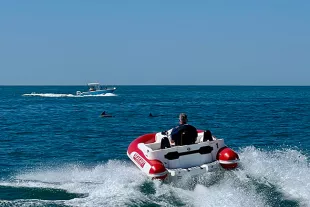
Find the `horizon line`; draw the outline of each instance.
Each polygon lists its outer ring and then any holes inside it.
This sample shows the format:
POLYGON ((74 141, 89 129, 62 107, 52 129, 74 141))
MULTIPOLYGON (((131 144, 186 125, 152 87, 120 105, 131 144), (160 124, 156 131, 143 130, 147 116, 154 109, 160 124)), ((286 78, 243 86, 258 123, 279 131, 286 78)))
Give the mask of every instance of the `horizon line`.
MULTIPOLYGON (((285 87, 289 86, 296 87, 306 86, 304 87, 310 86, 310 85, 286 85, 282 84, 276 85, 268 85, 256 84, 258 85, 252 84, 210 84, 211 85, 205 84, 207 85, 201 84, 159 84, 114 84, 104 84, 104 86, 252 86, 271 87, 285 87)), ((5 85, 0 85, 0 87, 5 86, 5 87, 10 86, 87 86, 87 84, 80 85, 74 84, 71 85, 67 84, 62 84, 64 85, 58 84, 49 84, 45 85, 39 84, 30 85, 26 84, 9 84, 5 85)))

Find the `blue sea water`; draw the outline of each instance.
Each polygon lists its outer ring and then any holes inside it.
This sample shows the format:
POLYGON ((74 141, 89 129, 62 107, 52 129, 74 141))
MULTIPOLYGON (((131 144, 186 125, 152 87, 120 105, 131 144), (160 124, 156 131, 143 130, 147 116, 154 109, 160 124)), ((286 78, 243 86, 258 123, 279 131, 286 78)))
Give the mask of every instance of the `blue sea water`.
POLYGON ((309 161, 310 143, 309 139, 310 129, 310 87, 262 86, 119 86, 115 93, 91 97, 78 97, 74 95, 76 90, 83 90, 83 86, 0 86, 0 206, 238 206, 310 206, 310 171, 309 161), (204 175, 194 180, 185 180, 176 185, 150 180, 130 161, 126 154, 127 148, 132 140, 143 134, 166 130, 178 124, 177 116, 182 112, 187 113, 191 124, 200 129, 210 129, 214 135, 224 139, 227 145, 237 151, 241 160, 239 168, 232 171, 220 171, 204 175), (102 110, 115 116, 111 118, 100 118, 102 110), (150 118, 149 113, 160 116, 150 118))

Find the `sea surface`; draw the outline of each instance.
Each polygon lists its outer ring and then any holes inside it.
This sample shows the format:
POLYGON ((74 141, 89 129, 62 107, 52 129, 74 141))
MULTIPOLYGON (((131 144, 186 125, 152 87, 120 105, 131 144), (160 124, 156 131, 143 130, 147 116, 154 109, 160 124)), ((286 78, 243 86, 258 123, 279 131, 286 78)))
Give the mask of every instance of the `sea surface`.
POLYGON ((310 87, 262 86, 117 86, 115 93, 101 96, 78 97, 74 95, 77 90, 86 90, 85 86, 0 86, 0 206, 88 206, 128 206, 132 207, 183 206, 239 206, 310 206, 310 87), (198 178, 183 180, 176 184, 163 183, 150 180, 131 162, 126 153, 128 145, 137 137, 147 133, 163 131, 178 125, 178 115, 181 111, 188 114, 189 123, 200 129, 210 129, 215 137, 223 138, 226 144, 240 154, 241 161, 238 169, 231 171, 220 171, 203 175, 198 178), (113 118, 100 118, 101 111, 113 114, 113 118), (148 117, 149 112, 159 117, 148 117))

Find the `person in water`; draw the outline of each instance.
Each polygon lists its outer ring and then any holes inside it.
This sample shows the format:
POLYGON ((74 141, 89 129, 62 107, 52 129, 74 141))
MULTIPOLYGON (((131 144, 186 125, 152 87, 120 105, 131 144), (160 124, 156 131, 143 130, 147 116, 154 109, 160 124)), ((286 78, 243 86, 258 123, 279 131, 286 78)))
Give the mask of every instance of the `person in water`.
POLYGON ((104 110, 101 114, 101 117, 114 117, 110 114, 107 114, 104 110))
POLYGON ((171 136, 171 143, 176 145, 183 145, 194 144, 196 141, 198 135, 197 130, 194 126, 188 124, 188 119, 186 114, 185 113, 181 113, 179 116, 179 125, 172 129, 170 136, 171 136))
POLYGON ((157 115, 153 115, 151 112, 149 115, 149 117, 157 117, 157 115))

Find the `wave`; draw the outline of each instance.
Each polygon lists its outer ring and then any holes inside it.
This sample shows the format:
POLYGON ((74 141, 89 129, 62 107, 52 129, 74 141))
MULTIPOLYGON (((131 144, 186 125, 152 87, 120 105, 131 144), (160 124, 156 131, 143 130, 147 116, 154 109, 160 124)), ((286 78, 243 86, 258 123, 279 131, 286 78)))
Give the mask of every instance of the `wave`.
POLYGON ((54 98, 65 97, 75 97, 79 98, 86 97, 100 97, 113 96, 117 96, 116 94, 110 93, 94 95, 86 95, 80 96, 82 95, 67 94, 63 94, 47 93, 37 93, 33 92, 29 94, 24 94, 21 96, 31 96, 48 97, 54 98))
MULTIPOLYGON (((310 180, 308 157, 298 150, 290 149, 284 149, 272 151, 266 151, 250 146, 240 149, 239 153, 241 161, 239 169, 231 171, 226 171, 222 170, 194 178, 186 178, 178 183, 162 183, 159 181, 153 181, 148 178, 130 162, 115 160, 110 160, 106 163, 90 168, 80 165, 74 165, 60 166, 56 168, 47 168, 35 169, 31 171, 19 173, 9 180, 1 180, 0 186, 60 189, 70 193, 85 195, 84 196, 62 201, 62 205, 73 206, 156 206, 235 206, 310 206, 310 190, 309 186, 310 180)), ((50 202, 59 205, 59 201, 48 201, 50 202)))

